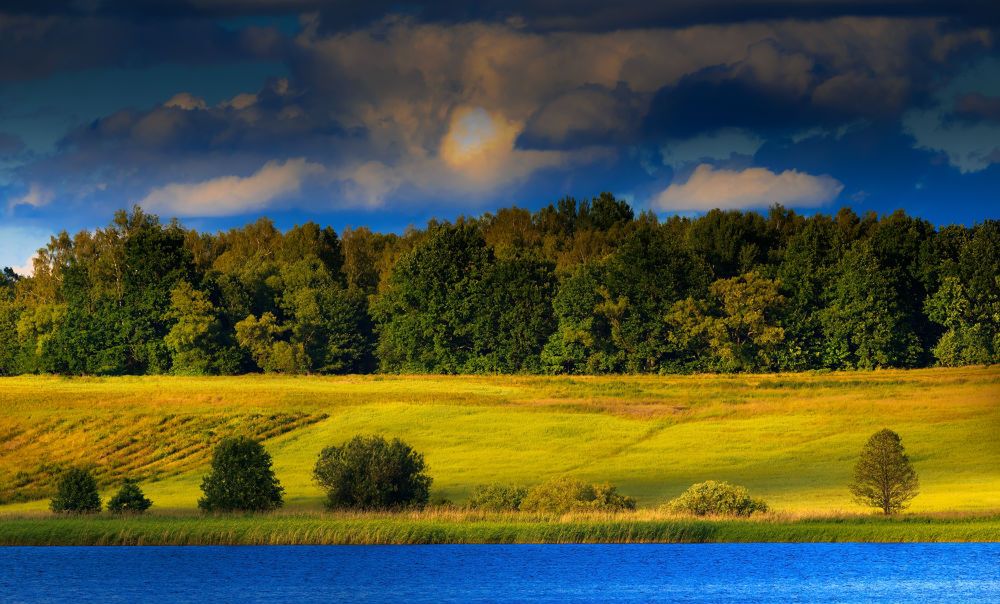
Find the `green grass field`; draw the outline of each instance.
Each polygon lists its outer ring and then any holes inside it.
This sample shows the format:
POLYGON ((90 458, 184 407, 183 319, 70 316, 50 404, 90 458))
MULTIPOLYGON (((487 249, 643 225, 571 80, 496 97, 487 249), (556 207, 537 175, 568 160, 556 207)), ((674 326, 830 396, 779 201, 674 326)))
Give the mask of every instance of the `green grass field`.
POLYGON ((910 509, 918 514, 957 511, 988 513, 1000 511, 1000 367, 895 371, 724 376, 496 377, 391 376, 186 378, 182 377, 90 378, 24 377, 0 378, 0 515, 45 510, 57 474, 70 464, 93 464, 106 491, 123 475, 138 477, 161 515, 194 510, 212 444, 226 434, 247 433, 263 439, 286 491, 286 510, 308 513, 322 509, 321 493, 311 480, 311 469, 320 450, 361 432, 402 437, 425 455, 434 482, 432 493, 461 503, 475 484, 496 481, 531 485, 558 474, 615 484, 645 507, 655 507, 693 483, 713 478, 744 484, 780 512, 815 515, 859 512, 846 488, 857 453, 868 436, 884 426, 900 432, 921 479, 921 492, 910 509))

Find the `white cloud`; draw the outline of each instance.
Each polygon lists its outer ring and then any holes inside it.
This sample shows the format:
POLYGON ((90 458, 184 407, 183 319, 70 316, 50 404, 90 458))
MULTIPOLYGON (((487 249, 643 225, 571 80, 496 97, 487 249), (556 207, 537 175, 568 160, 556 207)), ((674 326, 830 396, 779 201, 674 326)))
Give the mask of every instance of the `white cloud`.
POLYGON ((297 193, 307 179, 325 173, 323 165, 309 162, 302 157, 282 162, 270 161, 250 176, 224 176, 197 183, 176 183, 154 189, 138 203, 147 210, 171 213, 182 216, 222 216, 243 214, 263 209, 275 201, 297 193))
POLYGON ((8 210, 17 206, 30 206, 38 208, 49 204, 54 198, 54 191, 37 183, 32 183, 26 193, 22 196, 10 199, 8 203, 8 210))
POLYGON ((843 184, 828 175, 816 176, 794 170, 787 170, 777 174, 765 168, 750 168, 743 170, 716 169, 707 163, 698 166, 686 182, 682 184, 672 184, 654 199, 653 206, 661 210, 688 211, 705 211, 716 208, 725 209, 736 209, 764 207, 777 203, 792 207, 814 207, 823 205, 835 199, 843 189, 843 184))

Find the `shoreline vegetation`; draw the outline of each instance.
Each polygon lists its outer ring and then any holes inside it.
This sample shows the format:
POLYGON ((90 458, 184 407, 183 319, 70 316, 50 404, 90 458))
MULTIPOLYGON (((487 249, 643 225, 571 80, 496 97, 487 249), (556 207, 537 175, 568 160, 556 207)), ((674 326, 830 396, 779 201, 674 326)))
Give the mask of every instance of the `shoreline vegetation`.
POLYGON ((618 514, 572 514, 553 516, 518 513, 494 514, 454 510, 428 510, 421 512, 379 513, 284 513, 233 515, 153 514, 138 516, 53 516, 30 514, 0 516, 0 546, 254 545, 351 545, 628 543, 868 542, 873 543, 922 542, 1000 542, 1000 511, 983 514, 907 514, 891 517, 852 514, 812 516, 777 513, 757 516, 748 519, 687 517, 649 510, 618 514))

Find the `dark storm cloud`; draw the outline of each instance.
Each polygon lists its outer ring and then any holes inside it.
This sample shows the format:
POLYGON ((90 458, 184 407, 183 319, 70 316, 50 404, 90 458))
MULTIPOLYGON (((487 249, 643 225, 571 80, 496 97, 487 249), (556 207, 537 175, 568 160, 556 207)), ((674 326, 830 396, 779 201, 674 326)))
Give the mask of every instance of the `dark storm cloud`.
POLYGON ((140 67, 167 62, 186 64, 202 64, 212 62, 273 59, 281 56, 284 41, 275 30, 260 27, 231 31, 209 20, 190 18, 161 20, 98 16, 73 16, 62 14, 40 16, 11 14, 5 15, 0 10, 0 81, 14 81, 45 77, 54 73, 83 69, 109 67, 140 67))
POLYGON ((626 83, 620 81, 613 90, 597 85, 585 85, 559 95, 546 103, 528 119, 524 131, 518 138, 518 146, 525 148, 569 148, 597 144, 629 143, 635 138, 641 115, 648 101, 644 96, 633 92, 626 83))
POLYGON ((644 118, 642 131, 649 137, 685 138, 722 128, 742 128, 762 134, 788 135, 808 128, 830 128, 857 120, 897 120, 905 111, 932 103, 934 90, 972 56, 981 56, 991 45, 990 36, 970 30, 955 30, 925 20, 888 22, 873 27, 871 22, 856 20, 850 24, 833 22, 824 25, 792 27, 783 35, 750 44, 743 60, 710 67, 691 73, 657 91, 644 118), (843 37, 823 40, 822 26, 843 37), (809 32, 818 35, 810 41, 809 32))
POLYGON ((955 100, 953 118, 959 120, 972 123, 981 122, 991 122, 1000 123, 1000 96, 990 96, 979 93, 970 93, 961 96, 955 100))
MULTIPOLYGON (((0 16, 0 80, 16 80, 89 67, 270 59, 280 61, 286 78, 223 93, 233 97, 225 102, 178 79, 176 88, 133 109, 116 104, 99 119, 71 128, 53 152, 12 169, 23 188, 44 182, 58 199, 156 201, 163 207, 192 212, 183 195, 207 201, 262 184, 275 195, 254 198, 256 209, 310 185, 321 194, 301 203, 375 205, 426 199, 471 203, 538 179, 571 180, 587 169, 630 162, 649 174, 667 174, 690 161, 725 164, 735 151, 711 147, 742 139, 740 169, 752 165, 754 150, 769 141, 795 138, 810 130, 831 133, 857 120, 895 123, 907 111, 922 104, 968 60, 992 52, 992 31, 962 21, 963 15, 987 16, 986 4, 960 1, 946 5, 914 2, 741 2, 716 0, 663 3, 532 2, 438 3, 421 6, 379 2, 297 2, 202 0, 163 2, 82 0, 68 3, 34 3, 0 16), (691 142, 668 166, 647 166, 668 143, 691 142), (267 26, 269 17, 301 13, 296 31, 267 26), (707 152, 698 137, 713 139, 707 152)), ((713 174, 736 174, 731 163, 713 174)))
POLYGON ((390 0, 359 2, 352 0, 13 0, 4 5, 10 13, 86 15, 90 14, 141 17, 201 16, 226 17, 299 14, 305 12, 320 12, 324 30, 336 30, 367 25, 390 13, 406 14, 427 22, 500 21, 515 18, 529 28, 541 30, 610 31, 623 28, 668 27, 780 19, 824 19, 844 16, 933 17, 955 18, 974 25, 996 24, 1000 18, 1000 7, 992 0, 831 0, 676 0, 656 2, 645 0, 621 0, 617 2, 602 0, 484 0, 477 2, 458 0, 401 3, 390 0))

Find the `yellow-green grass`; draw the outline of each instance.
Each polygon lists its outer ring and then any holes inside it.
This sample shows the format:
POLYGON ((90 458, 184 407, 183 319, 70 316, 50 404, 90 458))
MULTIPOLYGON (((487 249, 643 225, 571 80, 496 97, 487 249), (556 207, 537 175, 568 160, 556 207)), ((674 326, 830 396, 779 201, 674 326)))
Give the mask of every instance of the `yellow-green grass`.
POLYGON ((1000 511, 1000 368, 719 376, 512 377, 392 376, 307 377, 254 376, 202 378, 172 377, 77 378, 35 377, 0 378, 0 487, 0 515, 45 509, 55 475, 68 464, 94 464, 107 498, 119 477, 138 476, 160 514, 194 510, 212 444, 228 433, 248 433, 264 439, 286 493, 287 508, 296 513, 322 510, 322 494, 310 477, 318 451, 360 433, 399 436, 425 454, 435 494, 461 503, 474 485, 495 481, 531 485, 558 474, 615 484, 645 507, 657 506, 695 482, 716 478, 745 485, 779 511, 815 514, 863 511, 852 502, 846 487, 858 452, 870 433, 887 426, 901 434, 921 480, 921 494, 911 503, 913 512, 971 511, 982 513, 1000 511))
POLYGON ((601 516, 574 515, 546 518, 521 513, 489 514, 432 511, 419 513, 383 514, 285 514, 212 516, 180 515, 65 517, 23 516, 6 518, 0 524, 0 545, 326 545, 474 543, 652 543, 767 542, 994 542, 1000 539, 1000 516, 909 516, 897 517, 858 516, 807 518, 774 516, 752 519, 693 519, 640 512, 601 516))

